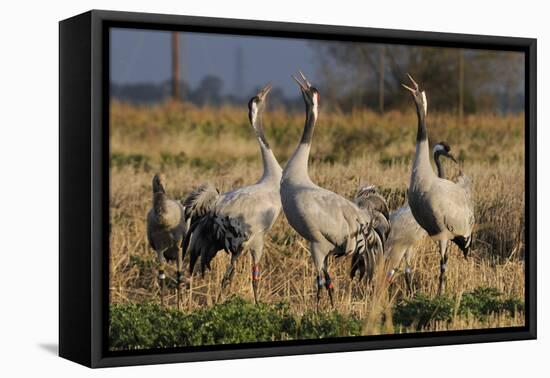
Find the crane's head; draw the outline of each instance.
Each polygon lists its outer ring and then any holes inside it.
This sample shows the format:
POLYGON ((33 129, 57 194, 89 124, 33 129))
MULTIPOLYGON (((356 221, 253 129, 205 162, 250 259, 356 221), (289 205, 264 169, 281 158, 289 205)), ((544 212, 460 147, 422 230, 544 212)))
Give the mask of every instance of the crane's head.
POLYGON ((434 145, 433 151, 434 159, 439 155, 445 156, 446 157, 450 159, 455 163, 458 164, 457 161, 451 152, 451 148, 449 144, 444 141, 442 141, 434 145))
POLYGON ((153 193, 165 193, 165 180, 163 175, 161 174, 155 174, 153 178, 152 183, 153 193))
POLYGON ((318 90, 314 87, 310 83, 305 76, 301 71, 299 71, 302 81, 301 81, 293 75, 291 75, 292 77, 298 84, 302 93, 307 108, 312 110, 316 115, 320 99, 320 94, 318 90))
POLYGON ((427 102, 426 95, 425 91, 420 91, 419 86, 414 80, 411 75, 407 74, 412 84, 412 87, 402 84, 403 87, 411 92, 416 105, 419 112, 422 111, 424 116, 427 114, 427 102))
POLYGON ((255 96, 251 98, 248 104, 249 112, 249 120, 253 125, 259 112, 264 109, 266 100, 268 93, 272 90, 272 86, 268 84, 258 92, 255 96))

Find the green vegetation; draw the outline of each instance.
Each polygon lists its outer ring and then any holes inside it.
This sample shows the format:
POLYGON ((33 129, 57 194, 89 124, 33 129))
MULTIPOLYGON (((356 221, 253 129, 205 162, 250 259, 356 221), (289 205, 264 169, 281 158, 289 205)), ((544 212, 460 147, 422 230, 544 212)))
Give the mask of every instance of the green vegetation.
POLYGON ((393 309, 393 318, 394 324, 399 324, 408 327, 413 327, 418 330, 422 329, 429 326, 430 322, 439 321, 451 322, 456 315, 471 315, 480 320, 485 320, 489 315, 506 313, 507 315, 514 316, 519 312, 524 313, 524 303, 518 298, 504 298, 502 294, 497 289, 489 287, 479 287, 470 292, 463 294, 461 298, 452 298, 444 296, 436 297, 432 299, 422 294, 420 294, 411 299, 405 300, 395 305, 393 309))
MULTIPOLYGON (((256 305, 234 295, 225 302, 190 313, 186 313, 172 308, 165 308, 151 302, 115 304, 110 307, 110 345, 113 350, 144 349, 204 345, 227 344, 305 339, 329 338, 362 335, 364 322, 352 315, 346 315, 331 311, 317 313, 310 311, 303 314, 293 314, 287 304, 283 303, 273 305, 263 304, 256 305)), ((524 311, 523 302, 516 298, 504 298, 495 288, 479 288, 463 295, 460 301, 444 296, 431 299, 421 294, 414 298, 397 303, 393 308, 393 324, 409 329, 422 330, 435 321, 452 321, 454 316, 469 314, 481 320, 492 314, 507 313, 511 315, 524 311)))
POLYGON ((129 303, 112 305, 110 312, 110 346, 114 350, 175 347, 180 346, 226 344, 334 337, 361 335, 361 325, 358 319, 334 313, 321 314, 307 313, 301 316, 293 315, 286 304, 267 305, 263 304, 255 305, 235 296, 222 303, 187 314, 172 308, 164 308, 154 303, 129 303))

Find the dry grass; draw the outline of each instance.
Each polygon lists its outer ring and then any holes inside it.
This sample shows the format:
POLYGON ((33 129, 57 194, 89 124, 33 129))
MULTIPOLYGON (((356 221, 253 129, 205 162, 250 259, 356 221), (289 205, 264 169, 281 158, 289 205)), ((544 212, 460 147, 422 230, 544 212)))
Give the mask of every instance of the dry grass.
MULTIPOLYGON (((167 176, 169 194, 180 199, 201 182, 210 181, 223 191, 254 182, 262 172, 258 148, 244 109, 222 108, 196 108, 190 105, 169 103, 153 107, 137 107, 113 102, 111 109, 111 211, 110 294, 112 302, 157 300, 156 265, 155 256, 148 247, 145 232, 145 215, 151 204, 151 179, 154 172, 161 171, 167 176)), ((447 275, 447 291, 454 296, 481 286, 494 287, 509 297, 524 297, 524 191, 523 116, 476 115, 467 117, 460 125, 452 115, 430 113, 428 126, 431 141, 447 140, 462 163, 462 168, 473 179, 476 205, 476 218, 479 224, 470 258, 466 261, 455 246, 451 247, 447 275)), ((348 198, 354 194, 360 184, 373 183, 380 187, 394 208, 402 204, 408 183, 416 129, 415 112, 405 113, 391 112, 382 116, 369 112, 356 112, 352 114, 321 114, 314 138, 310 168, 310 174, 314 182, 348 198)), ((302 313, 315 307, 314 271, 305 242, 290 228, 282 214, 269 235, 262 264, 260 299, 269 303, 288 302, 293 312, 302 313)), ((398 276, 389 296, 384 278, 378 279, 373 288, 348 277, 351 262, 347 258, 331 259, 329 266, 334 279, 336 311, 356 315, 365 321, 363 332, 367 334, 408 331, 391 325, 391 306, 401 297, 405 284, 398 276)), ((295 147, 303 126, 303 113, 289 114, 279 110, 266 113, 265 126, 268 140, 283 166, 295 147)), ((221 252, 213 263, 213 270, 204 277, 194 276, 190 289, 185 291, 184 312, 211 305, 217 297, 228 256, 221 252)), ((415 279, 420 292, 436 296, 439 254, 433 241, 424 240, 414 261, 415 279)), ((434 323, 431 330, 477 328, 523 325, 524 316, 509 317, 494 315, 482 321, 471 317, 455 317, 452 323, 434 323)), ((252 299, 250 256, 244 255, 237 264, 237 270, 229 291, 245 298, 252 299)), ((449 173, 456 174, 457 169, 447 164, 449 173)), ((175 305, 174 294, 168 300, 175 305)), ((168 275, 174 277, 173 266, 168 275)))

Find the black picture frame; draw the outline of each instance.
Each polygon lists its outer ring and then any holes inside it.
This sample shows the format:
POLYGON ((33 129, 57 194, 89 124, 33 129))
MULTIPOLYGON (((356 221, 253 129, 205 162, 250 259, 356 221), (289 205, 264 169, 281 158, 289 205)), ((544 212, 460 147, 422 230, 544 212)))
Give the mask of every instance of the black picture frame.
POLYGON ((59 213, 59 356, 90 367, 101 367, 288 355, 458 344, 535 339, 537 334, 536 291, 536 81, 537 39, 365 28, 214 18, 93 10, 59 22, 59 172, 59 213), (519 51, 525 53, 525 92, 526 252, 526 291, 525 295, 526 327, 420 333, 271 343, 209 346, 183 349, 171 349, 119 352, 109 352, 107 346, 109 247, 108 234, 109 162, 108 157, 109 89, 108 28, 118 26, 172 31, 176 30, 251 35, 390 43, 519 51))

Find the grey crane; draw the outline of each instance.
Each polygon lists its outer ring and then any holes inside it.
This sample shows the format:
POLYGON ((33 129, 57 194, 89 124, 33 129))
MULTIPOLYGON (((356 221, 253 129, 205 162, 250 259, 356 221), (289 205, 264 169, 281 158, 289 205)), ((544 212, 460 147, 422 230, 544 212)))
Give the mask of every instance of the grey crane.
MULTIPOLYGON (((392 280, 395 272, 404 258, 405 260, 405 280, 409 294, 413 294, 412 277, 412 260, 414 256, 415 249, 419 241, 428 235, 416 221, 408 204, 405 204, 391 213, 390 216, 391 229, 385 247, 385 256, 386 266, 389 270, 388 275, 388 281, 392 280)), ((445 179, 444 169, 440 159, 441 156, 447 157, 456 163, 456 160, 452 154, 450 145, 443 141, 434 145, 433 150, 433 157, 436 165, 439 178, 445 179)))
POLYGON ((308 161, 315 124, 318 118, 319 102, 319 91, 311 85, 301 72, 302 81, 292 76, 299 86, 305 103, 306 117, 303 133, 298 145, 284 169, 281 184, 281 201, 286 218, 295 231, 308 241, 310 253, 317 272, 317 307, 318 309, 322 287, 326 288, 333 307, 333 285, 327 266, 328 255, 339 256, 353 254, 352 260, 362 266, 368 265, 367 270, 372 273, 372 266, 377 256, 382 256, 385 235, 375 228, 376 215, 374 209, 382 213, 387 207, 382 197, 382 207, 379 200, 368 200, 363 209, 351 201, 335 193, 314 184, 308 175, 308 161))
POLYGON ((445 289, 445 274, 448 257, 447 252, 448 241, 453 241, 463 252, 465 257, 468 255, 472 240, 473 227, 475 222, 474 211, 469 179, 463 175, 457 183, 437 177, 430 163, 430 156, 426 123, 427 109, 427 101, 425 91, 420 91, 418 84, 409 76, 413 87, 402 84, 411 93, 416 106, 418 123, 415 154, 408 193, 408 200, 413 216, 418 223, 439 246, 440 258, 440 269, 438 293, 442 294, 445 289))
POLYGON ((183 244, 184 257, 188 249, 190 256, 190 271, 192 275, 197 260, 200 256, 202 275, 210 266, 211 261, 221 249, 232 255, 223 278, 220 296, 233 277, 237 259, 245 251, 250 251, 253 260, 252 273, 252 283, 255 302, 258 303, 258 281, 260 277, 259 265, 264 249, 264 238, 279 216, 281 209, 279 190, 282 170, 265 138, 262 121, 266 98, 272 86, 268 85, 249 101, 249 120, 255 131, 260 148, 263 165, 263 174, 257 183, 221 194, 211 185, 202 185, 190 194, 183 204, 188 207, 191 218, 191 226, 183 244))
POLYGON ((188 228, 188 224, 185 217, 185 210, 182 204, 178 201, 169 198, 166 192, 165 185, 165 181, 162 175, 155 174, 152 181, 153 201, 153 205, 147 215, 147 236, 150 247, 157 253, 159 266, 158 271, 158 279, 160 290, 161 304, 164 305, 165 270, 165 262, 176 260, 177 302, 178 309, 180 306, 180 288, 184 279, 182 271, 182 258, 181 243, 186 234, 188 228))

